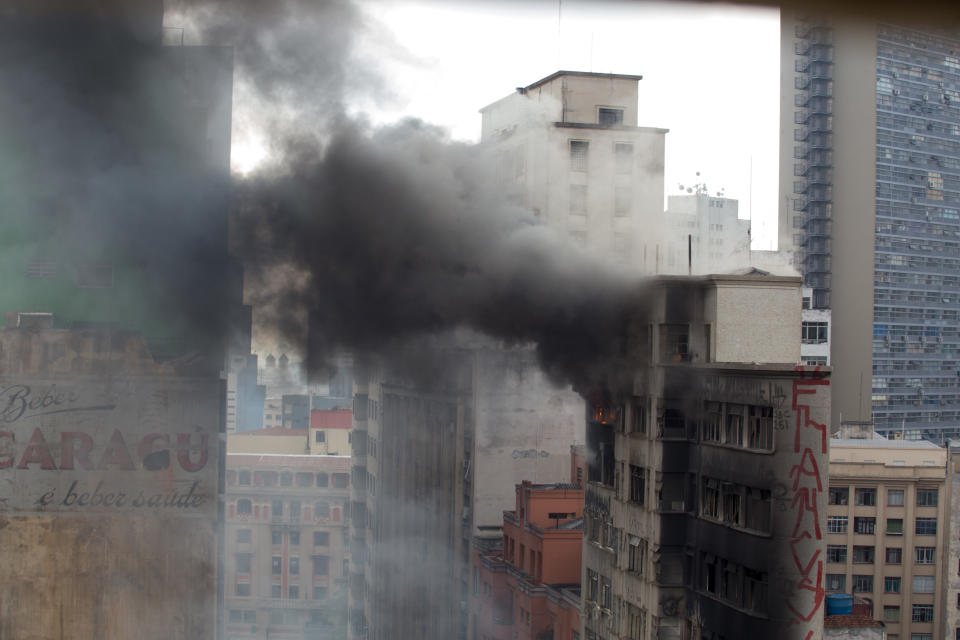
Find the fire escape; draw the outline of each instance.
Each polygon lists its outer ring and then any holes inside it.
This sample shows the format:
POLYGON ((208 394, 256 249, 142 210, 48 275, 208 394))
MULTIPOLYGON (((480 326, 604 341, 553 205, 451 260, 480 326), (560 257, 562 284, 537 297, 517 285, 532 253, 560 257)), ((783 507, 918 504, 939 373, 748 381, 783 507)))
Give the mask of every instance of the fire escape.
POLYGON ((833 56, 832 29, 822 22, 802 21, 796 25, 795 60, 795 84, 794 141, 794 227, 800 235, 799 259, 807 286, 813 287, 813 308, 829 308, 831 283, 832 183, 833 110, 832 97, 833 88, 832 73, 833 56))

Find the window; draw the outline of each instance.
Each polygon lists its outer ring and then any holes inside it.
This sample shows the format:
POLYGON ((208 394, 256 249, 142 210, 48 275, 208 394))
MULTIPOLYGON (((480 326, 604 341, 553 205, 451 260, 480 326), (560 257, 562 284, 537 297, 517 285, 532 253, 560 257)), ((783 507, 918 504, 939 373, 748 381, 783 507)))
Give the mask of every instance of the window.
POLYGON ((569 196, 569 213, 573 215, 585 215, 587 212, 587 185, 570 185, 569 196))
POLYGON ((833 534, 843 534, 847 533, 848 525, 848 518, 845 516, 828 516, 827 523, 827 532, 833 534))
POLYGON ((747 438, 747 447, 752 449, 769 450, 773 449, 773 411, 772 407, 764 407, 750 406, 749 411, 747 438))
POLYGON ((634 149, 633 144, 627 143, 615 143, 615 156, 616 172, 619 174, 628 174, 632 173, 633 167, 633 161, 634 149))
POLYGON ((236 554, 237 573, 245 574, 249 574, 251 570, 251 554, 247 553, 243 553, 239 554, 236 554))
POLYGON ((883 608, 883 621, 888 622, 899 622, 900 618, 900 606, 893 606, 885 605, 883 608))
POLYGON ((597 573, 590 569, 587 569, 587 586, 588 586, 586 598, 589 601, 596 602, 599 594, 599 577, 597 573))
POLYGON ((300 531, 290 531, 288 535, 289 537, 289 542, 291 546, 299 546, 300 542, 300 531))
POLYGON ((624 109, 599 107, 598 112, 598 123, 602 126, 611 126, 622 125, 624 109))
POLYGON ((572 140, 569 142, 570 160, 570 167, 572 171, 587 171, 589 142, 585 141, 572 140))
POLYGON ((322 600, 326 599, 327 595, 327 586, 313 586, 313 600, 322 600))
POLYGON ((915 531, 916 535, 936 535, 937 527, 937 518, 916 518, 915 525, 915 531))
MULTIPOLYGON (((743 407, 738 405, 728 405, 728 412, 726 416, 725 433, 724 439, 725 443, 739 446, 742 444, 743 432, 743 407)), ((686 346, 684 343, 684 354, 686 351, 686 346)))
POLYGON ((271 544, 274 546, 279 546, 282 542, 282 532, 279 530, 271 530, 271 544))
POLYGON ((915 564, 935 564, 935 547, 918 547, 915 548, 915 564))
POLYGON ((744 593, 743 606, 749 610, 761 613, 766 613, 767 579, 767 574, 744 567, 744 593))
POLYGON ((873 592, 873 575, 853 575, 853 593, 869 593, 873 592))
POLYGON ((645 501, 646 470, 644 468, 630 465, 631 478, 630 479, 630 501, 639 505, 643 505, 645 501))
POLYGON ((274 575, 280 575, 282 572, 282 558, 279 556, 273 556, 272 558, 271 573, 274 575))
POLYGON ((297 500, 293 500, 290 504, 290 513, 291 519, 295 520, 300 518, 301 512, 301 502, 297 500))
POLYGON ((935 578, 934 576, 913 576, 913 593, 922 594, 934 593, 935 578))
POLYGON ((343 489, 348 487, 348 481, 349 475, 342 473, 334 473, 333 476, 333 487, 336 488, 343 489))
POLYGON ((827 563, 845 563, 847 559, 847 547, 844 545, 827 545, 827 563))
POLYGON ((888 496, 888 506, 904 506, 904 490, 900 489, 890 489, 887 494, 888 496))
POLYGON ((746 506, 745 528, 768 533, 771 532, 771 515, 772 507, 771 492, 767 490, 748 487, 745 488, 746 506))
POLYGON ((884 591, 887 593, 900 593, 901 589, 901 577, 897 576, 889 576, 884 578, 884 591))
POLYGON ((305 488, 310 488, 313 484, 313 474, 309 473, 301 472, 296 474, 296 483, 298 487, 305 488))
POLYGON ((329 533, 325 532, 317 531, 319 532, 314 532, 313 543, 315 547, 324 547, 329 546, 329 533))
POLYGON ((315 517, 320 518, 325 518, 329 517, 330 513, 330 508, 329 503, 325 502, 316 502, 314 508, 314 513, 315 517))
POLYGON ((275 585, 271 585, 271 598, 278 599, 282 597, 282 590, 281 585, 277 584, 273 584, 275 585))
POLYGON ((324 555, 313 556, 313 569, 314 575, 326 576, 329 572, 329 557, 324 555))
POLYGON ((804 321, 802 324, 802 343, 807 344, 822 344, 828 341, 828 322, 818 322, 804 321))
POLYGON ((911 618, 912 622, 933 622, 933 618, 934 612, 932 604, 912 604, 912 614, 911 618))
POLYGON ((272 500, 271 511, 273 517, 281 517, 283 513, 283 502, 280 500, 272 500))
POLYGON ((855 504, 859 506, 876 506, 876 488, 857 488, 855 494, 855 504))
POLYGON ((315 442, 318 443, 325 443, 325 431, 319 430, 318 429, 315 433, 315 442))
POLYGON ((826 591, 837 591, 841 592, 845 591, 845 574, 826 574, 826 591))
POLYGON ((293 476, 291 472, 283 471, 280 476, 280 482, 281 486, 286 487, 292 486, 293 482, 293 476))
POLYGON ((624 217, 629 215, 632 207, 632 189, 629 187, 615 187, 614 194, 614 215, 620 217, 624 217))
POLYGON ((903 535, 903 520, 898 518, 888 518, 886 522, 886 535, 903 535))
POLYGON ((299 575, 299 557, 289 557, 289 573, 292 575, 299 575))
POLYGON ((643 575, 644 571, 647 548, 647 541, 631 535, 629 538, 628 555, 628 570, 634 573, 643 575))
POLYGON ((885 560, 887 564, 902 564, 902 548, 896 547, 887 547, 886 550, 886 560, 885 560))
POLYGON ((328 487, 328 483, 329 479, 328 475, 325 473, 317 473, 316 486, 320 488, 324 488, 328 487))
POLYGON ((250 471, 246 470, 241 470, 238 475, 239 481, 239 485, 245 486, 249 486, 251 483, 251 475, 250 471))
POLYGON ((288 597, 291 599, 299 599, 299 585, 290 585, 288 591, 288 597))
POLYGON ((237 501, 237 514, 242 515, 250 514, 252 509, 251 501, 247 499, 242 499, 237 501))
POLYGON ((849 487, 829 487, 828 503, 831 505, 847 505, 849 497, 849 487))
POLYGON ((937 506, 938 502, 938 488, 917 488, 917 506, 937 506))
POLYGON ((236 583, 236 596, 243 597, 250 597, 250 583, 236 583))
POLYGON ((854 517, 854 533, 858 534, 871 535, 875 534, 875 527, 876 517, 854 517))
POLYGON ((874 546, 865 546, 855 545, 853 548, 853 563, 874 563, 874 546))
POLYGON ((251 539, 251 529, 238 529, 236 533, 237 533, 236 538, 237 543, 250 543, 251 539))
POLYGON ((702 440, 710 442, 722 442, 722 431, 721 427, 722 421, 722 405, 718 402, 707 402, 706 414, 703 426, 703 431, 702 440))

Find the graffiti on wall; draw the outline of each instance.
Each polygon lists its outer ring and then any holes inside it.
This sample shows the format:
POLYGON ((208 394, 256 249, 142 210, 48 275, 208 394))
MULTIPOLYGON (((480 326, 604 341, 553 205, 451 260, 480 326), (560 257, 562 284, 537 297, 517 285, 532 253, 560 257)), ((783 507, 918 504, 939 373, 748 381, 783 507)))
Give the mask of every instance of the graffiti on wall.
POLYGON ((827 451, 827 425, 814 419, 814 408, 817 392, 829 386, 829 381, 814 371, 811 376, 792 381, 792 408, 794 412, 792 462, 790 470, 789 505, 794 517, 789 543, 793 565, 790 572, 799 576, 790 590, 786 605, 791 615, 791 623, 808 627, 803 640, 810 640, 818 635, 813 623, 825 600, 824 577, 824 561, 820 542, 823 537, 818 509, 827 484, 825 458, 827 451))

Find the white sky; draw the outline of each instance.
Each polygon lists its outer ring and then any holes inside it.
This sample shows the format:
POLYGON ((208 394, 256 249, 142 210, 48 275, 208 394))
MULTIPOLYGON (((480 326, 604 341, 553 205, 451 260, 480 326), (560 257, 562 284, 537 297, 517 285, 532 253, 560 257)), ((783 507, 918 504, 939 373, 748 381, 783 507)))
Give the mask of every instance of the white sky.
POLYGON ((455 139, 477 141, 481 130, 478 109, 559 69, 644 75, 639 85, 639 125, 667 128, 666 167, 666 195, 679 194, 678 184, 694 184, 698 170, 712 193, 724 188, 726 196, 740 200, 740 217, 753 216, 754 248, 773 248, 776 239, 779 114, 779 10, 700 4, 662 3, 600 3, 583 0, 459 3, 432 1, 368 0, 363 7, 395 41, 381 33, 367 46, 378 57, 395 98, 391 104, 355 104, 377 124, 411 115, 447 128, 455 139))

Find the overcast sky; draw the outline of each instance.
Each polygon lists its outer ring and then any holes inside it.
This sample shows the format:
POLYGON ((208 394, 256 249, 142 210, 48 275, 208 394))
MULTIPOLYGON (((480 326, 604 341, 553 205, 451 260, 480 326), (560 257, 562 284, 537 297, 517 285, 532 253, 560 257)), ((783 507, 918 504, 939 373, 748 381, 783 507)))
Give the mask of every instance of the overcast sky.
MULTIPOLYGON (((643 75, 639 88, 639 125, 667 128, 666 195, 679 194, 678 185, 695 183, 698 170, 712 193, 725 189, 725 195, 740 200, 741 218, 752 213, 755 248, 772 248, 776 235, 779 92, 779 11, 719 5, 668 3, 599 3, 582 0, 466 3, 430 1, 375 0, 363 6, 394 40, 389 46, 390 57, 380 57, 395 99, 390 103, 359 103, 354 109, 367 113, 375 122, 387 122, 411 115, 448 128, 454 139, 477 141, 481 130, 478 109, 559 69, 643 75)), ((383 42, 370 42, 372 50, 383 50, 383 42)))

